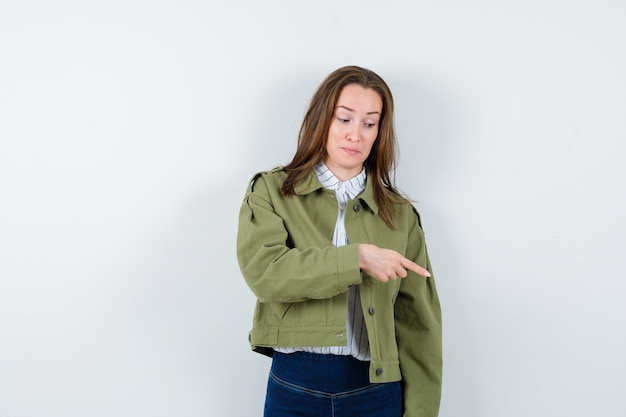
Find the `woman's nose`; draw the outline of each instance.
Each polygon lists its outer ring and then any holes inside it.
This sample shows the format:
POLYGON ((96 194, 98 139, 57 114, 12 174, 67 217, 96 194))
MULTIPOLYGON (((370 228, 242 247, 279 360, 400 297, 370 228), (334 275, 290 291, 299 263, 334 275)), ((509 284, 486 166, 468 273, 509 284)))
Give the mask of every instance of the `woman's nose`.
POLYGON ((360 135, 359 126, 355 124, 356 125, 351 126, 349 132, 348 130, 347 139, 351 141, 356 141, 360 139, 360 135))

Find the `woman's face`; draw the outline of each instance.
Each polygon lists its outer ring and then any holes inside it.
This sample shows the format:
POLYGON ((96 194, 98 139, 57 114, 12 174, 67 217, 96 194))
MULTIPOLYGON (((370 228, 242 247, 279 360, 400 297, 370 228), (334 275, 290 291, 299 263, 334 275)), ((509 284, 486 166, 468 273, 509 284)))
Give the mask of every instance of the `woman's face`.
POLYGON ((330 126, 326 143, 326 149, 327 155, 324 162, 339 180, 345 181, 359 174, 377 136, 379 127, 379 123, 382 112, 382 98, 372 89, 362 87, 356 84, 349 84, 343 88, 338 99, 330 126))

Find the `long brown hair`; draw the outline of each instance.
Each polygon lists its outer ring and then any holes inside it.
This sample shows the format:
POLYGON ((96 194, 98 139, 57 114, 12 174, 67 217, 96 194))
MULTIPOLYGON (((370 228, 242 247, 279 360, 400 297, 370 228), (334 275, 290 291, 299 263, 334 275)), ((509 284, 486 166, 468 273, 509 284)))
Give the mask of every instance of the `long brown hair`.
POLYGON ((285 166, 287 177, 282 186, 282 192, 287 196, 295 195, 295 186, 306 178, 316 165, 324 161, 326 157, 326 143, 331 122, 339 95, 345 86, 353 84, 372 89, 381 97, 383 103, 378 135, 364 164, 368 177, 368 181, 372 181, 373 191, 380 215, 389 227, 393 228, 393 220, 395 216, 395 203, 406 200, 401 197, 395 185, 396 149, 397 145, 393 119, 394 106, 391 91, 383 79, 371 70, 355 66, 346 66, 333 71, 319 86, 312 99, 301 126, 296 153, 290 163, 285 166))

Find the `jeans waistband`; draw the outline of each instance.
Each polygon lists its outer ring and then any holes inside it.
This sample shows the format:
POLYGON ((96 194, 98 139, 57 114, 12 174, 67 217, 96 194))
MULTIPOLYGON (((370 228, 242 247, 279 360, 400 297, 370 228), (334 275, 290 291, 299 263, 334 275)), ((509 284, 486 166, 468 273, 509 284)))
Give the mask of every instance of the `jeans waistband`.
POLYGON ((273 358, 271 372, 278 377, 286 381, 305 388, 331 393, 343 392, 364 387, 370 385, 369 376, 369 361, 361 361, 351 356, 344 356, 328 354, 320 354, 304 352, 298 352, 287 354, 275 352, 273 358))

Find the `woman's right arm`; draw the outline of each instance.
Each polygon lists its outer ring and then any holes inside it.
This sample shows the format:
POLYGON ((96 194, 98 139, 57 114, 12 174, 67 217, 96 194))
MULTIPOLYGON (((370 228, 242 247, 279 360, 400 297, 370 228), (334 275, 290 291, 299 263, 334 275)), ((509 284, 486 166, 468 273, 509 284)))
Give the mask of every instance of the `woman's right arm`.
MULTIPOLYGON (((237 238, 237 253, 239 265, 246 282, 260 302, 294 302, 312 299, 326 299, 346 291, 350 285, 359 284, 362 280, 359 267, 358 245, 354 244, 338 247, 331 244, 323 247, 288 247, 290 237, 284 225, 284 220, 275 212, 268 186, 262 175, 257 175, 248 189, 239 213, 239 226, 237 238)), ((299 198, 295 196, 286 198, 299 198)))

